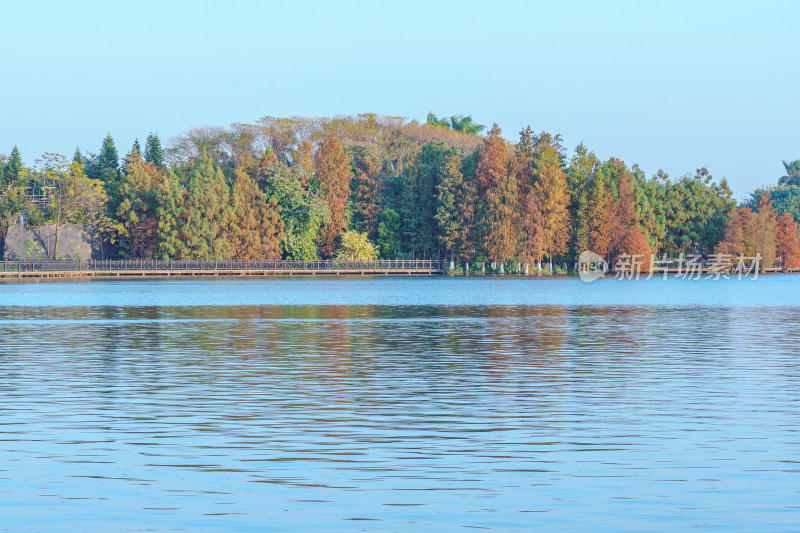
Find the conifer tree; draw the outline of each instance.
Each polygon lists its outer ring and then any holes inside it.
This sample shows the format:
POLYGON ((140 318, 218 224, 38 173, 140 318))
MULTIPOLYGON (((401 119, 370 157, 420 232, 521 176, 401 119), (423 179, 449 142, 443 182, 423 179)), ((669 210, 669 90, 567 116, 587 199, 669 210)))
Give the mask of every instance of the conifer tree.
POLYGON ((639 215, 635 206, 636 198, 634 188, 633 176, 622 161, 612 158, 608 163, 608 167, 616 177, 617 197, 613 203, 611 213, 610 249, 612 262, 618 254, 641 255, 648 259, 651 252, 650 247, 644 234, 639 226, 639 215))
POLYGON ((403 231, 405 239, 414 258, 430 257, 439 245, 436 220, 437 206, 437 189, 446 162, 454 153, 452 148, 443 143, 428 143, 422 147, 411 164, 404 169, 401 196, 401 214, 403 221, 403 231))
POLYGON ((352 212, 351 227, 358 232, 367 234, 369 238, 374 240, 377 236, 377 228, 381 209, 380 200, 383 190, 383 180, 380 179, 381 165, 373 150, 363 147, 355 147, 351 150, 351 156, 353 171, 356 177, 353 181, 351 199, 352 212))
POLYGON ((400 252, 402 247, 401 220, 399 214, 394 210, 390 208, 386 208, 381 213, 378 231, 377 245, 379 250, 380 256, 385 259, 395 259, 400 252))
POLYGON ((231 247, 224 237, 228 234, 231 218, 229 205, 230 193, 222 171, 210 158, 204 156, 191 167, 187 184, 186 216, 183 234, 189 257, 193 259, 225 259, 230 257, 231 247))
POLYGON ((543 253, 547 255, 552 271, 552 262, 554 257, 561 256, 566 253, 569 236, 570 217, 568 209, 570 201, 566 178, 563 172, 559 139, 544 132, 537 137, 534 151, 533 168, 535 198, 541 218, 541 225, 543 232, 541 240, 543 253))
POLYGON ((274 199, 266 200, 263 193, 256 185, 254 181, 244 170, 238 168, 234 170, 235 177, 231 189, 231 213, 234 221, 230 226, 228 237, 234 258, 246 260, 280 259, 280 243, 283 238, 282 231, 282 224, 279 214, 279 209, 274 199))
POLYGON ((611 242, 611 218, 612 198, 606 180, 604 169, 598 169, 592 181, 587 203, 584 209, 585 217, 579 229, 578 241, 586 244, 586 250, 592 251, 607 259, 611 242))
POLYGON ((18 147, 15 145, 12 149, 11 153, 3 169, 4 179, 6 184, 21 184, 24 177, 24 167, 18 147))
POLYGON ((156 212, 158 218, 157 247, 156 257, 160 259, 185 259, 189 257, 189 251, 186 246, 183 233, 186 219, 186 202, 187 192, 175 171, 169 170, 162 174, 162 178, 157 193, 158 206, 156 212))
POLYGON ((785 213, 777 219, 776 250, 776 256, 781 267, 784 272, 795 269, 800 268, 800 229, 798 229, 798 224, 791 215, 785 213))
POLYGON ((484 140, 480 152, 476 174, 476 179, 480 189, 485 190, 495 186, 498 181, 506 177, 508 173, 508 154, 505 140, 501 136, 502 131, 498 125, 494 124, 484 140))
POLYGON ((117 173, 119 169, 119 159, 117 150, 113 139, 109 133, 104 139, 98 159, 98 165, 101 170, 109 170, 114 172, 112 173, 117 173))
POLYGON ((461 228, 460 237, 461 254, 467 258, 473 258, 479 253, 481 246, 481 228, 479 219, 480 207, 478 187, 475 177, 479 151, 475 150, 461 160, 461 171, 464 177, 462 189, 457 199, 457 210, 461 218, 460 222, 461 228))
POLYGON ((119 205, 115 214, 121 223, 121 236, 120 247, 124 255, 128 257, 149 258, 153 256, 157 249, 156 237, 158 229, 157 210, 158 190, 162 180, 161 173, 151 164, 143 161, 137 148, 134 144, 131 154, 126 158, 125 167, 120 179, 119 188, 119 205))
POLYGON ((440 241, 445 250, 451 252, 452 259, 462 251, 465 238, 462 214, 459 210, 459 202, 465 192, 461 158, 456 155, 452 155, 446 161, 438 188, 438 205, 435 217, 438 225, 438 232, 440 241))
POLYGON ((534 186, 535 182, 533 174, 534 166, 534 135, 529 125, 520 132, 520 140, 515 148, 510 167, 517 180, 519 193, 519 203, 517 210, 520 221, 520 261, 526 263, 539 262, 543 254, 543 236, 544 228, 542 223, 539 203, 534 186))
POLYGON ((600 163, 594 153, 590 151, 581 143, 575 150, 566 173, 568 187, 570 191, 570 202, 569 211, 572 222, 570 232, 570 252, 575 262, 583 251, 589 250, 589 245, 587 240, 588 232, 583 230, 587 222, 587 212, 592 183, 600 163))
POLYGON ((485 188, 485 209, 483 213, 483 247, 489 259, 494 262, 502 262, 515 256, 518 234, 518 210, 519 198, 516 174, 509 171, 508 152, 499 127, 495 124, 486 139, 480 153, 476 175, 479 186, 485 188))
POLYGON ((156 133, 149 133, 146 139, 144 157, 146 162, 150 163, 160 170, 164 168, 165 162, 165 155, 159 138, 156 133))
POLYGON ((324 257, 333 257, 339 235, 344 232, 347 226, 347 218, 346 205, 349 197, 352 174, 349 157, 345 152, 341 141, 337 138, 329 138, 322 142, 316 155, 315 164, 315 177, 319 182, 320 192, 328 208, 330 218, 323 228, 320 243, 320 251, 324 257))
POLYGON ((126 158, 131 156, 134 152, 134 150, 137 155, 137 157, 141 158, 142 150, 141 146, 138 140, 138 138, 135 138, 135 140, 132 146, 131 151, 127 154, 126 158))
POLYGON ((644 172, 634 165, 633 170, 636 198, 636 208, 639 218, 639 225, 647 239, 653 253, 657 254, 662 248, 663 242, 666 236, 666 222, 665 205, 666 191, 661 178, 657 175, 650 180, 645 179, 644 172))
POLYGON ((545 246, 545 240, 546 229, 540 205, 540 200, 536 189, 532 189, 523 197, 521 197, 520 226, 523 233, 522 246, 520 257, 520 261, 526 263, 536 263, 541 270, 541 260, 546 255, 545 246))
POLYGON ((489 260, 497 262, 502 262, 515 256, 518 239, 518 222, 517 211, 519 199, 515 175, 509 173, 504 176, 498 176, 495 186, 488 189, 486 193, 486 206, 484 224, 485 228, 484 239, 484 247, 489 260))
POLYGON ((81 152, 79 147, 76 147, 76 149, 74 153, 72 161, 79 164, 80 165, 85 166, 86 164, 86 159, 82 153, 81 152))
POLYGON ((764 268, 771 268, 775 262, 778 249, 778 223, 776 219, 776 213, 773 209, 769 194, 765 194, 760 198, 755 213, 746 207, 740 207, 729 218, 726 224, 723 238, 716 247, 716 253, 729 254, 736 256, 742 254, 747 257, 761 256, 760 266, 764 268))
POLYGON ((87 176, 91 179, 101 181, 108 196, 108 201, 107 205, 109 216, 114 216, 119 205, 119 159, 117 150, 113 139, 109 133, 103 141, 99 155, 94 156, 84 165, 87 176))
POLYGON ((5 239, 9 227, 18 221, 19 216, 25 211, 28 203, 21 187, 25 186, 25 182, 27 178, 27 172, 22 162, 18 148, 14 146, 7 162, 0 170, 0 256, 2 256, 5 245, 5 239))

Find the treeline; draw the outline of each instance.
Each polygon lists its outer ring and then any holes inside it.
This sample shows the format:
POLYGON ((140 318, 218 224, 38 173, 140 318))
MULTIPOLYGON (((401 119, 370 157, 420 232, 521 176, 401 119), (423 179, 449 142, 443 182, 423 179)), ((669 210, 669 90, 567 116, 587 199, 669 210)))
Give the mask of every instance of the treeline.
POLYGON ((65 223, 82 223, 116 246, 120 257, 190 259, 430 258, 446 258, 463 263, 523 264, 550 272, 573 266, 580 251, 591 250, 612 261, 621 254, 665 255, 729 253, 762 254, 765 266, 795 267, 800 261, 800 243, 796 220, 800 214, 800 162, 787 163, 787 174, 774 189, 754 192, 752 202, 738 208, 724 179, 715 182, 705 168, 673 180, 661 171, 649 179, 639 167, 614 158, 603 161, 582 144, 569 154, 558 135, 524 129, 515 144, 504 140, 497 124, 481 137, 484 127, 463 116, 439 118, 431 113, 425 123, 367 114, 326 119, 264 117, 258 123, 192 130, 177 137, 165 151, 155 133, 120 158, 111 135, 104 139, 99 154, 75 153, 72 160, 46 153, 33 167, 26 167, 16 149, 3 159, 0 235, 24 213, 29 225, 54 224, 57 232, 65 223))

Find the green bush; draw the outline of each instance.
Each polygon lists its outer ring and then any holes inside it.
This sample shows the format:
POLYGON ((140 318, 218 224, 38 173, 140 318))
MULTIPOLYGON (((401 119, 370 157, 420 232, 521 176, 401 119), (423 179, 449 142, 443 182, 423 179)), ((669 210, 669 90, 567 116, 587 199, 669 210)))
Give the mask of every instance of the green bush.
POLYGON ((32 239, 29 239, 25 244, 24 258, 29 259, 34 259, 41 260, 46 258, 46 252, 39 242, 32 239))

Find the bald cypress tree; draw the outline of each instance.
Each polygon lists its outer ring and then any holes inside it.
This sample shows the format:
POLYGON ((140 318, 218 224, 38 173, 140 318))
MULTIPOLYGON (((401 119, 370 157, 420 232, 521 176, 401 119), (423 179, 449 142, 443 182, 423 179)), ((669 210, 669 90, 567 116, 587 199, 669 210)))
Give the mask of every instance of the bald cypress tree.
POLYGON ((586 249, 594 252, 607 259, 612 239, 612 227, 611 222, 612 198, 603 169, 598 169, 593 178, 587 197, 587 201, 583 209, 582 221, 578 234, 578 242, 586 244, 586 249))
POLYGON ((154 255, 160 259, 185 259, 189 257, 189 251, 185 244, 184 231, 186 220, 186 206, 187 192, 175 170, 169 170, 163 174, 156 193, 158 206, 156 212, 158 221, 157 228, 157 249, 154 255))
POLYGON ((526 263, 535 263, 539 264, 544 254, 544 234, 545 230, 540 207, 540 203, 535 186, 534 173, 534 143, 535 135, 529 126, 520 132, 520 140, 516 146, 511 166, 511 171, 517 179, 519 194, 519 211, 521 235, 520 242, 520 261, 526 263))
POLYGON ((381 165, 379 160, 373 150, 358 146, 350 149, 353 170, 356 177, 351 184, 351 204, 352 215, 350 226, 358 232, 366 233, 370 239, 376 239, 381 208, 380 201, 383 190, 384 181, 380 179, 381 165))
POLYGON ((551 270, 553 258, 566 254, 569 236, 570 220, 568 208, 570 200, 569 191, 562 166, 559 139, 543 131, 537 138, 532 162, 533 166, 534 190, 539 212, 541 216, 542 238, 542 250, 550 262, 551 270))
POLYGON ((440 241, 446 252, 450 252, 453 259, 456 253, 460 253, 463 247, 463 229, 461 215, 458 209, 459 197, 463 194, 464 186, 461 159, 454 154, 446 161, 440 182, 437 187, 438 191, 437 211, 435 217, 438 227, 438 233, 440 241))
POLYGON ((518 192, 516 179, 513 174, 507 173, 503 175, 498 175, 496 185, 486 191, 486 206, 483 223, 485 228, 484 239, 484 247, 489 260, 497 262, 503 262, 515 256, 518 239, 518 192))
POLYGON ((785 213, 777 219, 776 248, 776 255, 778 263, 785 272, 795 269, 800 268, 800 229, 798 229, 798 224, 791 215, 785 213))
POLYGON ((518 219, 518 208, 519 196, 516 176, 509 169, 508 151, 502 138, 499 126, 495 124, 486 139, 480 153, 476 174, 477 184, 485 189, 485 207, 482 214, 483 238, 483 248, 489 259, 494 262, 502 262, 516 255, 518 219))
POLYGON ((329 138, 322 142, 316 155, 315 162, 315 178, 319 183, 321 195, 327 205, 330 216, 329 222, 323 227, 320 242, 320 251, 324 257, 333 257, 339 235, 345 231, 347 224, 346 204, 350 194, 350 185, 353 178, 349 157, 345 152, 341 141, 337 138, 329 138))
POLYGON ((599 166, 599 161, 593 152, 589 151, 584 145, 580 143, 572 157, 566 174, 568 186, 570 190, 570 216, 572 220, 570 242, 571 254, 576 261, 583 251, 589 250, 587 226, 589 197, 593 180, 599 166))
POLYGON ((483 190, 487 190, 492 187, 508 173, 508 152, 505 140, 501 136, 502 131, 498 125, 494 124, 484 140, 480 150, 480 154, 476 171, 476 180, 479 186, 483 190))
POLYGON ((413 163, 404 169, 401 196, 401 209, 404 236, 414 258, 430 257, 439 245, 438 234, 438 225, 436 220, 438 188, 448 159, 454 155, 454 150, 444 143, 429 143, 424 145, 415 158, 413 163))
POLYGON ((280 210, 275 199, 267 200, 252 178, 243 169, 237 168, 235 172, 235 178, 231 188, 231 206, 232 222, 229 227, 228 237, 231 247, 232 256, 237 259, 251 260, 280 259, 280 244, 283 237, 283 226, 279 215, 280 210))

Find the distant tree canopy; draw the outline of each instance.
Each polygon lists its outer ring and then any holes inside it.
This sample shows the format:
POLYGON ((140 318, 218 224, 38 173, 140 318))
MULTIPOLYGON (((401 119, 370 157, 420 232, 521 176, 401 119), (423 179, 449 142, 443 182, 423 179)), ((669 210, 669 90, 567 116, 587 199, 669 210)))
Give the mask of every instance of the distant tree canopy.
POLYGON ((792 269, 800 261, 797 222, 800 218, 800 161, 784 162, 786 173, 775 187, 757 191, 738 209, 724 178, 715 181, 705 167, 673 180, 660 170, 649 180, 640 168, 612 157, 603 162, 583 144, 568 154, 559 135, 525 128, 516 143, 507 141, 496 123, 487 131, 467 114, 440 118, 431 112, 424 123, 374 114, 326 118, 264 117, 255 123, 193 129, 172 139, 165 148, 156 133, 149 133, 141 145, 137 141, 122 161, 110 133, 101 141, 97 155, 76 151, 71 160, 47 153, 37 167, 26 167, 16 146, 0 160, 0 238, 24 214, 31 224, 79 222, 89 224, 124 257, 189 259, 242 258, 448 258, 455 261, 528 264, 539 270, 574 264, 581 251, 592 250, 611 261, 621 254, 663 254, 760 253, 772 264, 792 269), (31 205, 31 191, 47 201, 31 205))
POLYGON ((789 162, 783 162, 787 174, 779 179, 779 185, 790 186, 800 186, 800 160, 796 160, 789 162))
POLYGON ((433 112, 430 112, 427 116, 427 124, 442 127, 449 128, 453 130, 473 134, 477 134, 485 129, 485 125, 476 124, 473 120, 471 116, 454 115, 448 118, 437 118, 433 112))

